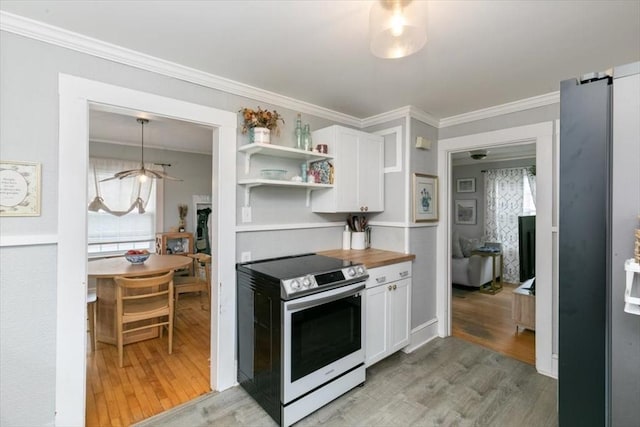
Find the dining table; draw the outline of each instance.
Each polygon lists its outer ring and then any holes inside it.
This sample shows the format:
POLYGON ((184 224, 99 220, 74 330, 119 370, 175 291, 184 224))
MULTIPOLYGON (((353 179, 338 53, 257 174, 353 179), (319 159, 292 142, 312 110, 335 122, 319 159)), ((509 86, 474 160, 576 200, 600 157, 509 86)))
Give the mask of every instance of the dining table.
MULTIPOLYGON (((152 254, 144 263, 136 264, 127 261, 125 257, 117 257, 96 259, 88 261, 88 277, 96 280, 97 305, 96 334, 97 341, 117 345, 116 292, 115 277, 142 277, 162 274, 172 271, 184 269, 190 267, 193 261, 190 257, 179 255, 160 255, 152 254)), ((124 344, 136 342, 157 337, 160 333, 156 327, 125 334, 124 344)))

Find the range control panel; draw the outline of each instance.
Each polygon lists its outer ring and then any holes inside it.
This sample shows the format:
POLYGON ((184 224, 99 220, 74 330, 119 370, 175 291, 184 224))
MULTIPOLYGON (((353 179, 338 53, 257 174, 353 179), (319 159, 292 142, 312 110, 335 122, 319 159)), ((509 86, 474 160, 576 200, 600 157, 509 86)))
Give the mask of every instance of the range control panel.
POLYGON ((282 287, 287 297, 300 293, 307 294, 314 290, 321 291, 323 287, 334 287, 344 282, 348 283, 359 278, 365 278, 369 275, 366 269, 363 265, 354 265, 337 270, 323 273, 311 274, 294 278, 281 280, 282 287))

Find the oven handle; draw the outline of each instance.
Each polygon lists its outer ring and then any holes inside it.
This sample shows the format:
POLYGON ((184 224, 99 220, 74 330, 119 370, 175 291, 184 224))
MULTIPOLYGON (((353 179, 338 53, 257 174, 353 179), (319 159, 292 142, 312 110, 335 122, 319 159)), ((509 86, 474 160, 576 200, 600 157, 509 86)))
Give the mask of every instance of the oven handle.
POLYGON ((364 283, 359 286, 340 293, 325 297, 302 302, 297 302, 286 304, 287 311, 296 311, 301 309, 305 309, 324 304, 334 301, 342 299, 356 294, 366 288, 364 283))

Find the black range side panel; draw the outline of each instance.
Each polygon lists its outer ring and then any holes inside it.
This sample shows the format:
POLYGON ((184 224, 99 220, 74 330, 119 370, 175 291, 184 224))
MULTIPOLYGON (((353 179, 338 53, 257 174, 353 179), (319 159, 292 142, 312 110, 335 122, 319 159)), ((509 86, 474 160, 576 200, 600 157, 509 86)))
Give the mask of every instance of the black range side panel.
POLYGON ((280 382, 281 358, 281 318, 280 286, 279 282, 266 285, 264 278, 243 271, 237 270, 237 331, 238 382, 265 410, 276 422, 281 423, 280 406, 281 386, 280 382))
POLYGON ((607 426, 607 318, 609 269, 608 264, 608 238, 610 206, 610 168, 611 102, 610 79, 607 78, 580 85, 574 79, 561 82, 560 109, 559 293, 559 426, 564 427, 607 426))

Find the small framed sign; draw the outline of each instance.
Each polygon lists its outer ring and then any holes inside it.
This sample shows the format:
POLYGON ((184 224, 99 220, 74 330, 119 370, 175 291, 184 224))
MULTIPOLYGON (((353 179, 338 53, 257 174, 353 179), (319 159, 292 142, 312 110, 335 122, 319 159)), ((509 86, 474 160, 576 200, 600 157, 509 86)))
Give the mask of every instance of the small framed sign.
POLYGON ((413 218, 414 222, 429 222, 438 221, 438 180, 437 176, 417 173, 413 173, 413 218))
POLYGON ((41 164, 37 163, 12 161, 0 161, 0 216, 40 216, 40 208, 41 190, 40 186, 41 164))
POLYGON ((473 193, 476 191, 475 184, 475 178, 464 178, 460 179, 457 179, 457 192, 460 193, 473 193))

